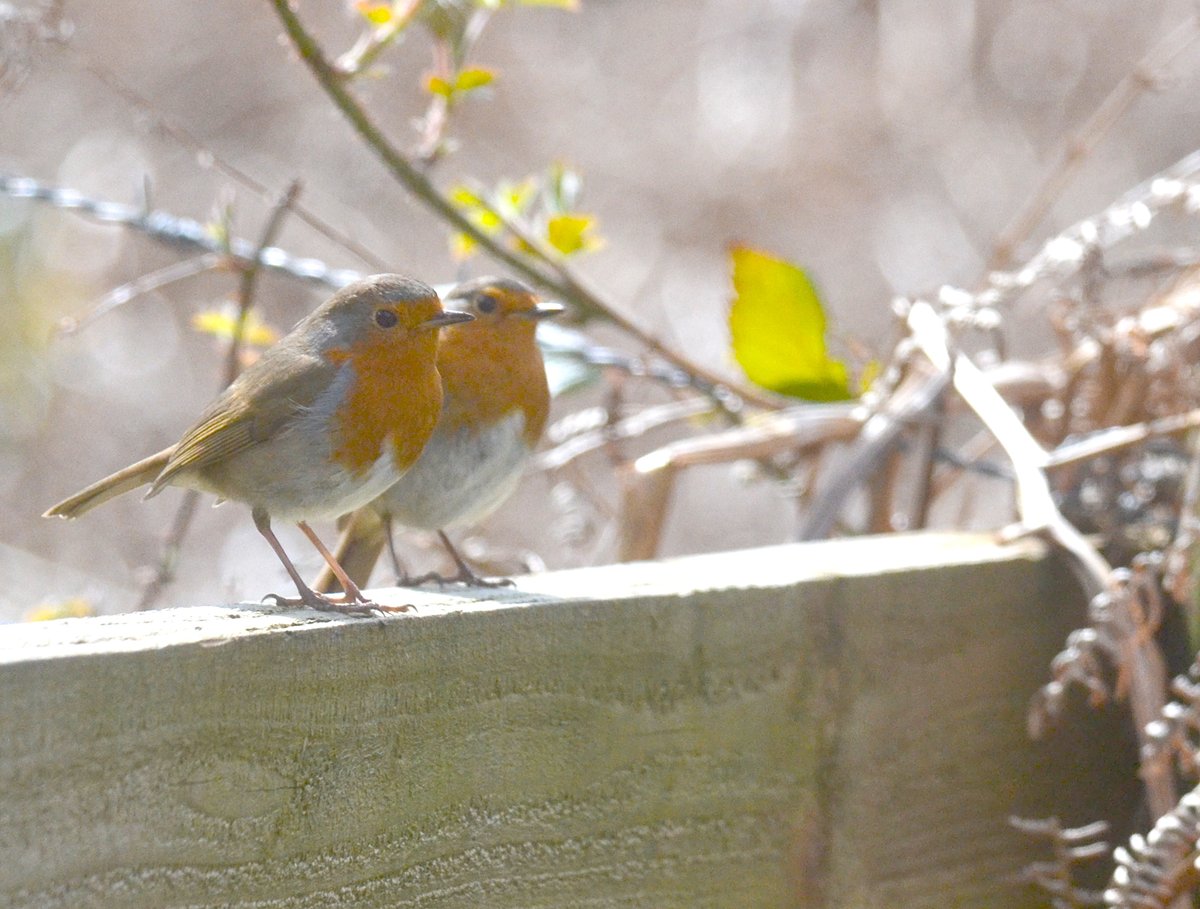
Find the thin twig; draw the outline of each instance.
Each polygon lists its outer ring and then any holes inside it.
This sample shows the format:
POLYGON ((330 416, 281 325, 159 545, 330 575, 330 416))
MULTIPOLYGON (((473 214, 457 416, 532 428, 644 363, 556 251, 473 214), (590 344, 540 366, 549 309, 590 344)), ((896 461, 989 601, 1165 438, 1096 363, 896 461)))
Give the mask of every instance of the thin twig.
POLYGON ((692 397, 683 400, 646 408, 623 418, 615 423, 608 423, 572 436, 554 447, 540 454, 534 462, 537 470, 556 470, 591 452, 599 449, 613 441, 640 438, 652 430, 680 421, 693 419, 712 412, 712 406, 702 398, 692 397))
POLYGON ((346 78, 355 78, 368 71, 382 52, 394 42, 409 26, 422 5, 423 0, 408 0, 402 5, 397 4, 391 8, 389 20, 382 25, 366 30, 351 49, 339 57, 335 64, 336 71, 346 78))
MULTIPOLYGON (((240 371, 240 353, 249 313, 252 307, 263 251, 269 248, 282 225, 284 216, 289 212, 300 190, 300 180, 294 180, 276 202, 261 234, 256 251, 242 271, 238 294, 238 312, 229 346, 222 388, 232 383, 240 371)), ((180 551, 195 513, 200 494, 194 490, 187 490, 173 518, 170 530, 164 540, 158 563, 151 577, 144 585, 136 608, 140 611, 151 609, 174 578, 180 551)))
MULTIPOLYGON (((152 118, 158 131, 197 156, 198 160, 220 174, 250 190, 263 199, 275 198, 277 194, 243 170, 217 155, 184 127, 166 118, 149 99, 121 80, 115 73, 94 61, 73 46, 68 49, 79 65, 132 107, 152 118)), ((295 216, 324 237, 349 252, 375 271, 388 271, 387 262, 301 204, 292 208, 295 216)))
POLYGON ((232 383, 240 371, 241 348, 258 278, 261 270, 259 263, 261 252, 272 244, 282 225, 284 217, 290 212, 301 189, 301 180, 295 179, 287 188, 275 204, 262 232, 257 246, 258 254, 252 258, 250 265, 243 270, 238 295, 238 309, 226 362, 225 385, 232 383))
POLYGON ((170 528, 163 540, 157 564, 142 587, 136 609, 141 612, 153 608, 169 584, 173 581, 184 539, 188 531, 199 501, 199 492, 189 489, 185 493, 173 517, 170 528))
MULTIPOLYGON (((718 389, 727 389, 743 400, 765 408, 776 409, 780 403, 771 396, 726 379, 714 376, 644 331, 584 286, 564 264, 534 247, 528 256, 515 252, 477 226, 389 141, 359 102, 353 97, 311 33, 307 31, 291 7, 289 0, 270 0, 295 48, 322 88, 368 146, 374 151, 398 182, 449 226, 470 237, 484 250, 518 274, 573 304, 580 316, 600 318, 616 326, 664 359, 697 376, 704 377, 718 389)), ((724 408, 731 411, 730 402, 713 396, 724 408)))
MULTIPOLYGON (((481 4, 474 9, 457 37, 457 41, 436 36, 433 50, 435 68, 451 85, 455 84, 464 67, 467 55, 481 35, 491 17, 493 10, 481 4)), ((442 157, 446 150, 444 137, 454 105, 453 96, 435 93, 431 99, 425 115, 421 120, 421 140, 415 152, 417 163, 427 171, 442 157)))
POLYGON ((1162 70, 1192 44, 1200 34, 1196 17, 1192 17, 1168 33, 1121 81, 1103 101, 1075 135, 1069 137, 1056 165, 1024 208, 997 238, 988 265, 989 271, 1009 267, 1016 248, 1032 234, 1096 146, 1138 99, 1158 83, 1162 70))
POLYGON ((187 278, 219 267, 226 257, 216 253, 206 253, 194 258, 180 261, 140 276, 107 292, 80 317, 64 317, 58 324, 59 333, 65 335, 74 333, 85 328, 99 318, 140 296, 187 278))
MULTIPOLYGON (((449 95, 435 92, 431 97, 424 116, 420 120, 420 140, 413 154, 418 166, 428 172, 441 156, 445 148, 443 140, 448 126, 451 106, 449 95)), ((453 84, 456 76, 451 70, 449 59, 449 51, 444 40, 435 39, 433 52, 437 74, 449 84, 453 84)))

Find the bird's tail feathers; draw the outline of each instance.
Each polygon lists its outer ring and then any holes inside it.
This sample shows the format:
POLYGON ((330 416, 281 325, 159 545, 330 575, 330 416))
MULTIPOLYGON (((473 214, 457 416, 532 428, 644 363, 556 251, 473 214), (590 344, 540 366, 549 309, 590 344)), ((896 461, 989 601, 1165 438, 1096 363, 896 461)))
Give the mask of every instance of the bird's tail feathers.
POLYGON ((45 512, 43 516, 50 517, 76 518, 97 506, 117 496, 154 481, 168 461, 174 449, 170 447, 150 456, 100 480, 55 505, 45 512))

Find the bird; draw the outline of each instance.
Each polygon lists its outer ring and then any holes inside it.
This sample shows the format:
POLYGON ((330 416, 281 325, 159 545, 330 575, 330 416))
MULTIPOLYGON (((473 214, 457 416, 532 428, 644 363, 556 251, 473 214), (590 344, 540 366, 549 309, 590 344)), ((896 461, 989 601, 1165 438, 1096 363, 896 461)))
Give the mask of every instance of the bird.
POLYGON ((173 484, 249 505, 254 524, 278 557, 298 590, 298 600, 270 594, 277 604, 299 605, 356 615, 402 610, 409 607, 382 607, 368 600, 347 576, 339 599, 316 592, 305 583, 271 528, 272 519, 294 521, 337 575, 346 575, 308 524, 311 519, 336 517, 374 500, 414 465, 437 425, 444 393, 436 365, 439 329, 472 319, 471 314, 444 309, 434 288, 413 278, 382 273, 348 284, 307 316, 213 400, 194 425, 174 444, 91 485, 47 510, 45 517, 75 518, 114 497, 149 483, 148 499, 173 484))
MULTIPOLYGON (((474 321, 444 330, 438 353, 438 366, 445 391, 438 426, 412 470, 372 503, 349 517, 335 551, 337 560, 356 584, 365 585, 385 545, 390 549, 398 576, 401 572, 391 537, 391 521, 415 529, 436 531, 459 572, 454 578, 431 574, 416 578, 398 577, 398 583, 415 584, 430 580, 482 586, 500 586, 477 576, 446 535, 446 529, 478 522, 500 506, 514 490, 522 472, 546 425, 550 402, 546 371, 535 336, 539 321, 562 312, 562 305, 541 299, 523 282, 508 278, 482 277, 458 285, 444 295, 447 305, 472 314, 474 321)), ((330 591, 337 579, 327 569, 314 584, 317 590, 330 591)))

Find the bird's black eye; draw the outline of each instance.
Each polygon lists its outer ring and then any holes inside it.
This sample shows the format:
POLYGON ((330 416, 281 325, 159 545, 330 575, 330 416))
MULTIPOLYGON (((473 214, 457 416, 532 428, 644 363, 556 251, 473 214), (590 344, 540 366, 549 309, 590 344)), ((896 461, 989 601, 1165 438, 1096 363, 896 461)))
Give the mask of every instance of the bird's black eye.
POLYGON ((493 296, 488 294, 484 294, 477 297, 476 306, 481 313, 488 314, 495 312, 498 306, 498 300, 493 296))
POLYGON ((374 319, 377 325, 385 329, 394 327, 398 322, 398 317, 396 313, 389 309, 378 309, 374 315, 374 319))

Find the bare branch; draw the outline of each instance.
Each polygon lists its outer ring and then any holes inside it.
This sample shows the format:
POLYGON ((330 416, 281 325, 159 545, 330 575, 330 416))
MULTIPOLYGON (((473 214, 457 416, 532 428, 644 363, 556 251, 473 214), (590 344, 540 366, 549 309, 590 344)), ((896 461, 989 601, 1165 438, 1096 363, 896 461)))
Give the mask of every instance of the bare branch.
POLYGON ((59 333, 65 335, 82 330, 101 317, 138 297, 192 276, 218 268, 225 258, 216 253, 206 253, 198 257, 174 263, 125 283, 104 294, 88 310, 81 318, 63 317, 58 326, 59 333))
POLYGON ((993 270, 1007 267, 1011 262, 1015 249, 1031 235, 1098 144, 1141 96, 1153 88, 1161 78, 1161 72, 1200 36, 1197 19, 1193 17, 1176 27, 1162 39, 1106 97, 1077 133, 1067 139, 1058 162, 1024 208, 996 240, 988 267, 993 270))

